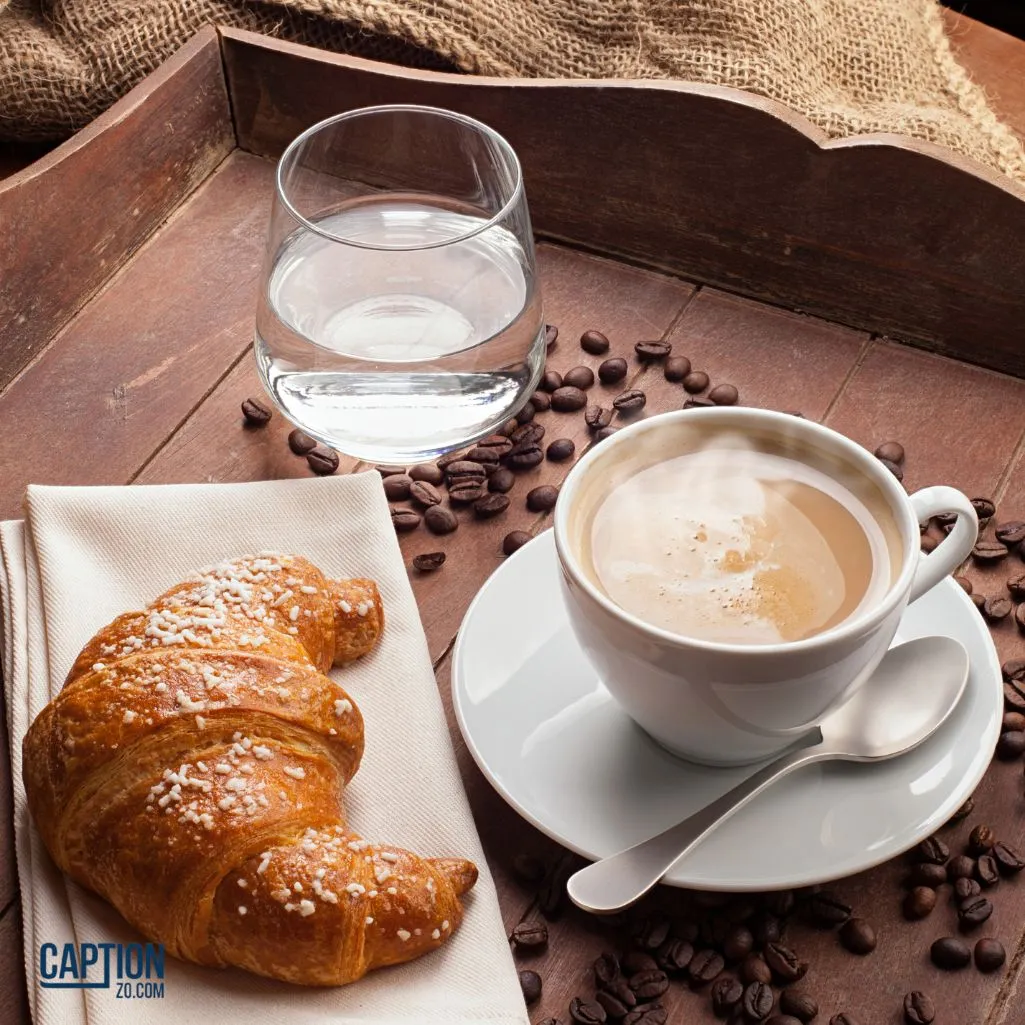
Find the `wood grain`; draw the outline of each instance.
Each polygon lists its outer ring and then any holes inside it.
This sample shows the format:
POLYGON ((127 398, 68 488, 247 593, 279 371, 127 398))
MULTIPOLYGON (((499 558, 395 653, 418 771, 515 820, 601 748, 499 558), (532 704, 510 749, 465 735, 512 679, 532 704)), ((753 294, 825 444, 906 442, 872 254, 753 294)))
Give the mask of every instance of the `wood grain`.
POLYGON ((216 33, 208 28, 111 109, 55 151, 0 184, 0 391, 78 310, 233 149, 234 140, 216 33))

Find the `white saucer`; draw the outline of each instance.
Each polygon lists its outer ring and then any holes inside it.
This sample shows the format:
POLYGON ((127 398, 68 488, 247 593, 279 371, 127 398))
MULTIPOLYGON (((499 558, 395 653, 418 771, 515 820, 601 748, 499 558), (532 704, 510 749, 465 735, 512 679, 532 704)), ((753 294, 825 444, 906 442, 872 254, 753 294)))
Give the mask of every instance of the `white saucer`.
MULTIPOLYGON (((753 770, 700 767, 675 758, 659 747, 618 708, 583 655, 569 627, 558 585, 558 563, 550 530, 509 558, 488 580, 466 613, 454 650, 452 683, 455 711, 464 738, 479 767, 505 800, 529 821, 559 843, 591 859, 608 856, 672 825, 723 793, 753 770)), ((973 791, 990 761, 1002 718, 1002 682, 998 659, 987 627, 965 592, 948 578, 906 611, 896 642, 940 633, 961 641, 970 656, 971 672, 964 696, 948 722, 930 740, 905 756, 875 765, 832 764, 808 767, 780 782, 723 825, 665 879, 672 885, 723 891, 768 890, 824 882, 870 868, 906 850, 942 825, 973 791)))

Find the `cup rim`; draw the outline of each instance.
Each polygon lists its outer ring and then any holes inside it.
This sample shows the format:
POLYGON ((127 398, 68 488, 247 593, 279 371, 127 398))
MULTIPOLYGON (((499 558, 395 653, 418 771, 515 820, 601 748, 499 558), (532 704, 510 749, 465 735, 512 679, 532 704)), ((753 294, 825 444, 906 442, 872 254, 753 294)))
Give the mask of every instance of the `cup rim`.
POLYGON ((593 448, 574 465, 561 488, 554 519, 554 532, 557 554, 563 569, 573 582, 609 614, 654 640, 714 653, 763 658, 770 655, 790 655, 812 652, 869 631, 885 619, 909 591, 918 563, 913 542, 918 536, 918 525, 907 495, 896 479, 874 456, 851 439, 826 426, 785 413, 749 407, 730 406, 669 411, 645 419, 622 429, 593 448), (765 425, 787 425, 839 448, 881 489, 889 502, 901 531, 903 565, 899 575, 876 605, 822 632, 800 640, 760 644, 740 644, 705 640, 677 633, 652 625, 616 604, 582 572, 577 557, 568 542, 568 524, 573 494, 600 454, 650 431, 663 430, 682 418, 688 423, 751 423, 765 425))
POLYGON ((290 216, 306 229, 330 241, 360 249, 393 252, 407 252, 439 248, 463 242, 486 231, 502 221, 522 202, 524 189, 522 165, 513 147, 504 136, 483 122, 463 114, 443 108, 414 104, 384 104, 357 108, 323 119, 306 129, 289 143, 279 159, 275 171, 275 192, 277 199, 290 216), (500 209, 484 223, 462 234, 434 242, 414 245, 384 245, 355 240, 325 230, 299 212, 287 194, 283 179, 284 170, 291 162, 300 148, 317 133, 330 126, 361 117, 400 112, 434 115, 476 130, 495 142, 514 174, 514 184, 509 197, 500 209))

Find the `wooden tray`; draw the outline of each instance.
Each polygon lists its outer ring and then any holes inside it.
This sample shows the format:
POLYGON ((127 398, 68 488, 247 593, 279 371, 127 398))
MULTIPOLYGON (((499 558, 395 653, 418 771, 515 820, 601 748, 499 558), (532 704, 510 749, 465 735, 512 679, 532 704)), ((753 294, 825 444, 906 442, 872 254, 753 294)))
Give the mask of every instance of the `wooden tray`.
MULTIPOLYGON (((283 44, 245 33, 207 30, 93 125, 0 187, 0 516, 18 516, 25 483, 150 483, 306 476, 306 463, 288 453, 281 416, 262 432, 242 429, 238 403, 259 390, 251 354, 254 302, 275 158, 296 133, 324 116, 370 103, 415 102, 450 107, 483 119, 505 134, 523 157, 548 317, 562 332, 549 361, 558 370, 599 363, 576 345, 583 329, 602 328, 624 356, 638 339, 665 337, 717 381, 733 380, 747 404, 802 410, 870 446, 897 437, 908 447, 907 485, 948 482, 999 499, 1003 519, 1025 514, 1025 383, 992 370, 1025 376, 1020 338, 1025 316, 1025 191, 928 144, 875 136, 834 144, 780 105, 731 90, 675 84, 524 82, 413 72, 283 44), (935 349, 977 365, 971 366, 918 350, 935 349)), ((836 887, 879 928, 880 950, 863 960, 842 952, 834 936, 791 924, 788 938, 813 965, 805 986, 820 999, 820 1022, 845 1009, 867 1022, 896 1023, 903 992, 923 988, 943 1007, 940 1023, 1014 1022, 1021 955, 1002 976, 943 976, 927 963, 928 943, 955 930, 945 897, 930 919, 912 926, 899 922, 901 864, 893 862, 836 887)), ((447 700, 450 645, 468 601, 501 559, 501 538, 510 529, 544 530, 550 519, 525 511, 523 494, 538 483, 558 483, 566 468, 545 462, 517 485, 509 513, 439 540, 420 530, 401 539, 406 555, 441 548, 450 555, 442 572, 413 580, 443 694, 447 700)), ((490 790, 453 734, 508 925, 537 914, 536 889, 516 880, 509 865, 519 850, 554 856, 553 845, 520 821, 490 790)), ((592 993, 585 968, 611 941, 597 924, 570 912, 552 922, 550 950, 524 963, 544 975, 546 992, 532 1017, 566 1017, 571 996, 592 993)), ((1 786, 0 957, 8 984, 0 987, 0 1021, 26 1021, 7 781, 1 786)), ((1022 844, 1021 765, 996 764, 978 790, 976 815, 948 836, 956 846, 970 826, 985 818, 1011 843, 1022 844)), ((1011 956, 1024 947, 1025 883, 1004 882, 996 894, 997 911, 983 933, 1002 937, 1011 956)), ((679 407, 686 396, 656 368, 633 367, 630 384, 648 392, 648 412, 679 407)), ((665 1000, 678 1021, 711 1021, 707 998, 675 984, 665 1000)), ((571 436, 582 451, 589 437, 580 415, 546 413, 547 437, 571 436)), ((1003 657, 1025 653, 1012 623, 995 629, 1003 657)), ((1008 570, 971 570, 972 578, 987 594, 1001 589, 1008 570)), ((344 457, 339 473, 359 467, 344 457)))

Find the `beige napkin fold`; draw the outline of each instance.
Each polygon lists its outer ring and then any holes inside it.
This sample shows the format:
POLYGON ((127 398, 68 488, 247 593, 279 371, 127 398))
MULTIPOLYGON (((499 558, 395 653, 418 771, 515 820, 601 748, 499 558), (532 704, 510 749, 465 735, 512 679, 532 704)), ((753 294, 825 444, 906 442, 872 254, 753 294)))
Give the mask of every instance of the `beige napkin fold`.
POLYGON ((375 1023, 524 1023, 528 1022, 500 916, 498 904, 458 772, 420 621, 376 472, 338 478, 246 484, 86 488, 29 487, 26 522, 0 523, 3 664, 12 753, 18 865, 23 904, 29 993, 36 1025, 187 1025, 191 1022, 256 1025, 375 1023), (85 641, 120 612, 139 607, 205 563, 264 549, 304 554, 330 576, 367 576, 378 582, 388 618, 380 645, 371 655, 335 673, 360 704, 366 723, 366 756, 345 797, 351 823, 367 838, 400 844, 427 856, 462 855, 477 862, 481 879, 467 898, 466 920, 448 945, 410 964, 374 972, 353 986, 326 990, 288 986, 241 972, 203 969, 167 958, 163 999, 115 1000, 114 989, 66 990, 40 988, 38 948, 42 942, 132 942, 139 938, 106 903, 64 879, 53 867, 29 821, 22 783, 20 749, 26 727, 56 692, 85 641))

